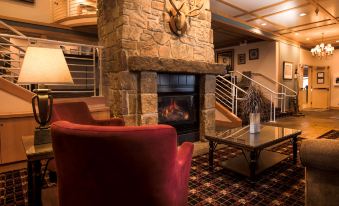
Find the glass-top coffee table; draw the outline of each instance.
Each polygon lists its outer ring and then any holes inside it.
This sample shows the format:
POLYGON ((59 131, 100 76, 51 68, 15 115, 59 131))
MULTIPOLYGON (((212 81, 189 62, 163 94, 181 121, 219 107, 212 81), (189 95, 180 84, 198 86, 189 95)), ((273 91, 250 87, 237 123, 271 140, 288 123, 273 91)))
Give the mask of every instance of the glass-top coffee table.
POLYGON ((266 150, 264 149, 287 140, 292 140, 293 148, 293 161, 296 162, 297 158, 297 137, 301 134, 301 130, 264 125, 262 125, 260 133, 253 134, 249 133, 249 126, 232 129, 228 129, 220 127, 216 128, 215 134, 211 135, 206 135, 206 139, 209 141, 209 166, 212 171, 213 169, 213 164, 214 152, 218 144, 223 144, 241 149, 243 155, 239 155, 222 163, 222 166, 226 168, 249 177, 253 177, 268 168, 280 162, 289 156, 275 152, 266 150))

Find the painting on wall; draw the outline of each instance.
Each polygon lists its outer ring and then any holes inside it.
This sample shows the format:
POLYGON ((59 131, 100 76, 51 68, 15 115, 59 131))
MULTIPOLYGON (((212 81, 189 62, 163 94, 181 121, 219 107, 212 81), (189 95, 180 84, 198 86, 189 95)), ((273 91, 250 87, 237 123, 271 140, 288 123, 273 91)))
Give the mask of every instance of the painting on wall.
POLYGON ((317 84, 324 84, 325 80, 324 82, 324 76, 325 78, 324 72, 317 72, 317 84))
POLYGON ((216 62, 221 64, 225 64, 226 66, 225 70, 226 69, 228 71, 233 71, 234 69, 234 50, 232 49, 230 50, 218 51, 216 55, 216 62))
POLYGON ((240 54, 238 54, 238 65, 245 64, 246 64, 246 54, 244 53, 240 54))
POLYGON ((250 49, 249 52, 249 60, 254 60, 259 59, 259 49, 257 48, 255 49, 250 49))
POLYGON ((283 79, 286 80, 292 80, 293 78, 293 64, 290 62, 284 62, 283 65, 283 79))

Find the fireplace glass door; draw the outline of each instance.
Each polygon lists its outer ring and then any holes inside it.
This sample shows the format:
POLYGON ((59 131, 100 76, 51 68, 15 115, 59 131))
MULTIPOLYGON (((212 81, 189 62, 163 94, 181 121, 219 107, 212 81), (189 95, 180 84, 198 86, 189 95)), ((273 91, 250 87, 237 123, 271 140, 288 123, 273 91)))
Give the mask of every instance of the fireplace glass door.
POLYGON ((159 122, 161 123, 165 123, 173 125, 180 124, 191 124, 195 122, 196 121, 195 102, 195 98, 197 98, 193 95, 171 95, 167 96, 160 96, 158 99, 158 108, 159 122))

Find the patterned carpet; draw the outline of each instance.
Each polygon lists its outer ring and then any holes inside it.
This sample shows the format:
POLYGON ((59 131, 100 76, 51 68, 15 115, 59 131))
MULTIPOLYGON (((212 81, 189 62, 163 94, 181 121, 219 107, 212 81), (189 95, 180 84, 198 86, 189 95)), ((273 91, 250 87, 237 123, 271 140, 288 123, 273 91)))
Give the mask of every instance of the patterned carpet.
MULTIPOLYGON (((225 170, 218 166, 220 162, 240 154, 240 151, 230 147, 226 147, 218 150, 215 154, 215 170, 211 174, 208 169, 208 155, 204 155, 193 158, 189 186, 189 205, 215 205, 287 205, 291 206, 296 205, 304 205, 304 168, 299 164, 293 165, 291 157, 261 174, 255 183, 249 179, 229 171, 225 170)), ((26 170, 19 170, 0 174, 0 206, 27 205, 27 174, 26 170)), ((288 142, 271 149, 284 154, 292 155, 292 144, 288 142)))

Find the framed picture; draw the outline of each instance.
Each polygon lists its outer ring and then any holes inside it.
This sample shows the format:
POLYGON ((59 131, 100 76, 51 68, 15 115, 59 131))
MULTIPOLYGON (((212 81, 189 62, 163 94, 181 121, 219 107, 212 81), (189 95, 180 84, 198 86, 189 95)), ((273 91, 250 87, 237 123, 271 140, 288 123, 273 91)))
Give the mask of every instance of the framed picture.
POLYGON ((240 54, 238 54, 238 65, 245 64, 246 64, 246 54, 244 53, 240 54))
POLYGON ((317 84, 324 84, 324 72, 317 72, 317 84))
POLYGON ((234 50, 232 49, 230 50, 218 51, 216 55, 216 62, 221 64, 225 64, 226 66, 225 70, 226 69, 228 71, 233 71, 234 69, 234 50))
POLYGON ((283 79, 286 80, 292 80, 293 78, 293 64, 289 62, 284 62, 283 65, 283 79))
POLYGON ((250 49, 249 52, 249 60, 254 60, 259 59, 259 49, 257 48, 255 49, 250 49))

